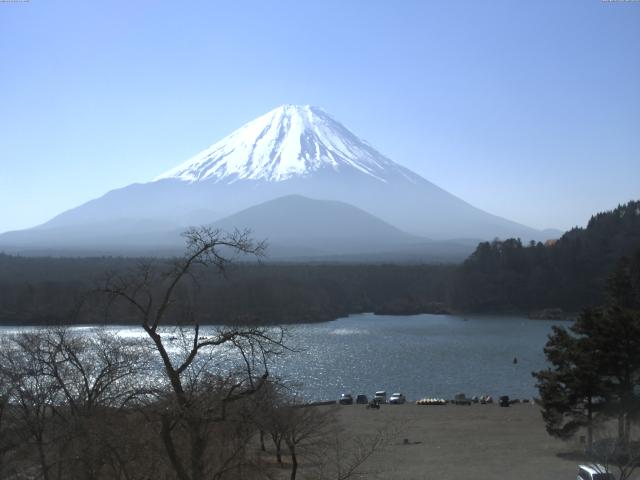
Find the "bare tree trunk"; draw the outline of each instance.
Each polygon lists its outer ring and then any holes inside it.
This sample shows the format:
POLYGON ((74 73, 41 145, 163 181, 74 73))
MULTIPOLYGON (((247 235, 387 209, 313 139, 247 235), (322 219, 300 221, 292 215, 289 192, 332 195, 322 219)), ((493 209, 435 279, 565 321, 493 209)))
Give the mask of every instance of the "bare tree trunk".
POLYGON ((260 429, 259 434, 260 441, 260 445, 261 451, 266 452, 266 449, 264 441, 264 436, 265 434, 264 430, 260 429))
MULTIPOLYGON (((2 423, 3 415, 5 410, 6 404, 4 397, 0 396, 0 438, 4 437, 2 429, 2 423)), ((3 469, 3 460, 5 452, 11 449, 4 446, 6 445, 0 445, 0 476, 2 475, 3 469)))
POLYGON ((629 446, 630 441, 631 421, 631 416, 628 412, 625 415, 625 434, 624 443, 625 447, 629 446))
POLYGON ((277 463, 282 466, 281 446, 282 438, 278 436, 273 436, 272 434, 272 438, 276 449, 276 455, 277 463))
POLYGON ((49 480, 49 468, 47 465, 46 458, 42 441, 42 439, 37 439, 37 449, 42 471, 42 476, 43 480, 49 480))
POLYGON ((622 413, 618 413, 617 420, 617 427, 618 431, 617 433, 618 441, 622 440, 624 436, 624 426, 623 415, 622 413))
POLYGON ((192 472, 191 476, 191 480, 204 480, 205 474, 204 461, 204 457, 206 446, 205 436, 201 432, 201 427, 197 419, 189 422, 190 431, 191 455, 191 468, 192 472))
POLYGON ((161 436, 171 464, 175 471, 179 480, 190 480, 177 454, 171 433, 170 420, 167 415, 162 415, 162 425, 161 436))
POLYGON ((291 444, 288 443, 288 445, 290 453, 292 463, 290 480, 295 480, 296 478, 298 466, 297 456, 296 454, 295 445, 291 444))
POLYGON ((592 398, 589 394, 588 399, 587 412, 588 416, 587 433, 587 446, 590 452, 591 451, 593 442, 593 411, 592 398))

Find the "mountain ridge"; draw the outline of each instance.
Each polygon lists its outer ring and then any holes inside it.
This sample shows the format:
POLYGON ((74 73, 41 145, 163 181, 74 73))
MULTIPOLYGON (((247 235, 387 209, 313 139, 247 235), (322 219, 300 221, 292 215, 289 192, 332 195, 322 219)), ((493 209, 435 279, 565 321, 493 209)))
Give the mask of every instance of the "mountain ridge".
POLYGON ((30 229, 0 235, 0 245, 6 245, 8 239, 22 239, 33 245, 46 246, 48 233, 55 231, 59 233, 58 243, 64 243, 61 227, 83 231, 98 222, 104 225, 113 224, 113 230, 124 228, 123 218, 128 222, 129 236, 140 237, 153 232, 147 226, 168 223, 167 232, 195 224, 208 224, 246 209, 287 195, 300 195, 318 200, 339 201, 360 209, 409 234, 438 241, 453 239, 485 239, 519 237, 525 240, 545 240, 554 235, 525 226, 483 211, 384 156, 318 107, 286 105, 277 108, 244 125, 190 159, 163 173, 150 182, 133 184, 107 192, 102 196, 61 213, 45 223, 30 229))

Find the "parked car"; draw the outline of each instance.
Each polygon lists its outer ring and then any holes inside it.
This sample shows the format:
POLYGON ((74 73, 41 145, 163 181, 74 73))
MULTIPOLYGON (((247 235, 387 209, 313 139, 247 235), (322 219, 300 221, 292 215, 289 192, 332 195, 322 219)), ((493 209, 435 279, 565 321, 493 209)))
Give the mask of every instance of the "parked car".
POLYGON ((367 395, 363 394, 359 394, 356 398, 356 404, 368 404, 369 402, 367 395))
POLYGON ((386 403, 387 399, 386 398, 386 391, 376 391, 374 396, 374 400, 375 400, 380 404, 386 403))
POLYGON ((588 465, 579 465, 578 470, 577 480, 616 480, 613 474, 609 472, 607 468, 601 465, 597 464, 590 464, 588 465))
POLYGON ((349 393, 342 393, 339 399, 339 404, 344 405, 349 405, 353 404, 353 398, 351 394, 349 393))
POLYGON ((407 401, 406 400, 405 396, 401 393, 393 393, 389 398, 389 404, 403 404, 407 401))
POLYGON ((454 396, 454 398, 453 403, 457 405, 471 405, 472 401, 471 399, 467 397, 464 393, 459 393, 454 396))

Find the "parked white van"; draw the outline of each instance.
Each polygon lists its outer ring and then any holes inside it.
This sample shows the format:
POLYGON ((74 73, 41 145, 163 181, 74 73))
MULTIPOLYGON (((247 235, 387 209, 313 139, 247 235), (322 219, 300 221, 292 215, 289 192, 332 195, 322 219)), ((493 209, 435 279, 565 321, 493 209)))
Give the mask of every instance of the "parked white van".
POLYGON ((379 403, 386 403, 387 399, 386 398, 386 391, 376 391, 375 393, 374 400, 378 402, 379 403))

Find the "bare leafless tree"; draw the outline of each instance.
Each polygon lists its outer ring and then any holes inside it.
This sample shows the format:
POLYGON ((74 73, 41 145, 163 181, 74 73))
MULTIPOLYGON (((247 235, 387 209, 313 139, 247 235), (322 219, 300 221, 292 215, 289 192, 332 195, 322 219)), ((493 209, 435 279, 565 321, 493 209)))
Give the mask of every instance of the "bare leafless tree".
MULTIPOLYGON (((3 368, 0 365, 0 478, 4 478, 5 468, 5 457, 16 448, 18 444, 14 430, 14 426, 12 420, 12 406, 9 404, 13 386, 3 372, 3 368)), ((0 343, 0 348, 4 347, 6 343, 0 343)), ((0 362, 3 360, 0 355, 0 362)))
POLYGON ((116 412, 152 393, 151 387, 142 376, 147 374, 149 369, 149 358, 143 346, 123 339, 112 333, 97 331, 89 335, 79 335, 68 329, 59 328, 43 331, 45 353, 43 359, 49 372, 59 385, 61 398, 59 403, 65 407, 56 409, 59 432, 65 436, 58 441, 60 448, 60 456, 67 470, 88 480, 100 478, 102 470, 111 466, 117 459, 111 456, 117 454, 118 446, 123 442, 111 430, 116 412))
POLYGON ((252 415, 258 427, 268 433, 272 439, 278 464, 284 466, 282 448, 286 449, 290 466, 289 479, 294 480, 302 473, 305 478, 317 480, 346 480, 352 478, 373 478, 373 471, 364 468, 367 461, 397 437, 396 429, 391 426, 386 426, 371 434, 354 436, 345 431, 339 420, 338 411, 334 406, 321 406, 305 404, 280 385, 274 384, 260 392, 256 399, 260 409, 252 415))
POLYGON ((316 480, 344 480, 361 478, 362 479, 373 479, 379 473, 365 468, 369 459, 390 444, 397 436, 396 429, 389 427, 378 429, 374 434, 356 436, 346 433, 340 429, 334 430, 331 440, 324 443, 324 450, 318 453, 322 461, 317 462, 314 466, 311 477, 316 480))
POLYGON ((311 457, 322 445, 326 441, 332 422, 334 418, 331 410, 303 405, 286 405, 284 414, 286 419, 285 427, 283 438, 288 449, 291 462, 291 471, 290 480, 296 480, 300 456, 306 453, 311 457))
POLYGON ((247 408, 246 415, 258 430, 260 449, 263 453, 267 451, 264 440, 267 435, 272 441, 275 455, 278 465, 282 465, 282 451, 285 432, 287 428, 288 420, 286 412, 288 390, 280 382, 270 379, 264 383, 263 387, 254 395, 250 399, 246 406, 247 408))
MULTIPOLYGON (((3 387, 7 385, 6 410, 10 415, 13 435, 35 445, 42 478, 83 478, 89 480, 102 478, 102 472, 116 464, 124 477, 124 464, 115 456, 124 442, 122 436, 125 425, 119 412, 138 398, 149 395, 149 388, 140 376, 145 369, 144 349, 105 332, 98 332, 94 335, 83 335, 64 328, 45 328, 4 337, 0 354, 0 372, 3 387)), ((30 452, 23 448, 22 455, 20 469, 29 469, 30 452)))
POLYGON ((629 436, 626 442, 621 440, 618 436, 618 431, 609 423, 601 423, 596 430, 595 434, 596 438, 591 447, 587 449, 588 456, 595 466, 599 465, 603 467, 606 472, 612 472, 617 475, 618 480, 627 480, 631 478, 633 474, 640 466, 640 440, 631 436, 632 432, 630 427, 628 431, 629 436))
MULTIPOLYGON (((0 375, 2 382, 10 386, 6 400, 16 428, 15 432, 23 446, 27 445, 37 453, 37 464, 39 468, 39 476, 45 480, 49 480, 51 476, 50 471, 53 465, 53 460, 48 452, 48 445, 56 439, 47 434, 51 431, 49 427, 52 421, 60 391, 59 385, 47 370, 43 352, 43 338, 36 333, 26 333, 19 335, 2 338, 0 348, 0 375)), ((32 470, 31 466, 25 465, 28 470, 32 470)))
MULTIPOLYGON (((160 359, 170 392, 161 415, 161 438, 170 464, 179 480, 200 480, 213 473, 205 461, 211 456, 212 424, 226 419, 228 405, 258 391, 269 375, 268 361, 271 356, 280 353, 284 347, 284 329, 253 326, 202 328, 199 312, 195 312, 193 298, 198 292, 197 273, 204 268, 212 268, 224 275, 233 256, 244 255, 259 257, 264 254, 265 244, 252 241, 249 231, 235 231, 229 234, 216 229, 203 227, 189 230, 184 234, 187 246, 185 255, 163 270, 147 263, 126 275, 109 275, 102 289, 111 299, 124 301, 131 306, 137 319, 152 342, 160 359), (213 363, 218 363, 233 352, 239 360, 242 370, 226 377, 225 382, 216 382, 217 396, 208 391, 211 385, 201 381, 213 363), (178 334, 167 329, 173 325, 178 329, 178 334), (172 348, 175 343, 183 348, 172 348)), ((226 371, 231 371, 235 364, 230 358, 224 366, 226 371)))

